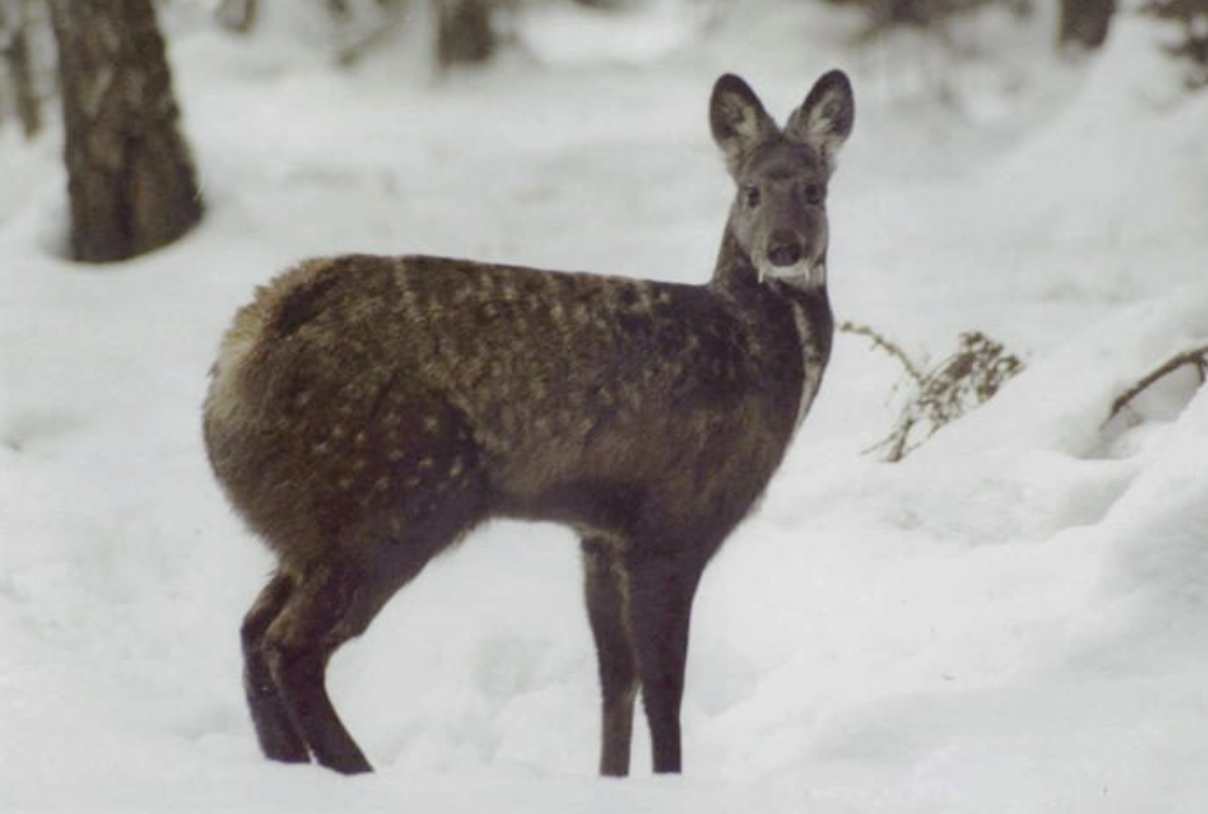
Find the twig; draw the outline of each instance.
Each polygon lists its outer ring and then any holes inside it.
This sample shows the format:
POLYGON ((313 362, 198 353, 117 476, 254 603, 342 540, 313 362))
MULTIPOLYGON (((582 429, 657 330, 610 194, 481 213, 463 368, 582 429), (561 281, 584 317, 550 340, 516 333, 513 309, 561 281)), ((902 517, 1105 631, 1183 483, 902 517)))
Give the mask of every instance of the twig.
POLYGON ((1179 353, 1155 369, 1137 382, 1113 401, 1107 421, 1112 420, 1141 393, 1162 378, 1185 365, 1195 365, 1202 384, 1208 376, 1208 345, 1179 353))
POLYGON ((865 337, 871 340, 874 345, 898 359, 912 379, 918 384, 922 384, 924 380, 924 375, 905 352, 896 344, 867 326, 855 324, 849 321, 844 321, 839 327, 840 331, 865 337))
POLYGON ((902 410, 896 426, 891 434, 865 452, 886 449, 886 462, 898 462, 943 427, 994 396, 1003 383, 1023 369, 1020 359, 1006 352, 1001 344, 976 331, 960 334, 958 351, 931 370, 924 372, 896 345, 870 328, 845 322, 840 326, 840 330, 867 337, 876 345, 900 361, 914 381, 915 393, 902 410))

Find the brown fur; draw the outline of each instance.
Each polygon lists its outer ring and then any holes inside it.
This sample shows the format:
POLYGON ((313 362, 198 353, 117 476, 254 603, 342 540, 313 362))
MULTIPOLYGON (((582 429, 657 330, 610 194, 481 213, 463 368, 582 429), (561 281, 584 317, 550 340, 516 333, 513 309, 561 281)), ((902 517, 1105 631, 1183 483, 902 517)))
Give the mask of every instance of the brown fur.
MULTIPOLYGON (((564 522, 584 538, 589 614, 600 660, 605 726, 601 772, 627 773, 633 697, 641 685, 654 740, 656 771, 678 771, 680 764, 678 712, 692 596, 704 565, 764 490, 816 390, 829 353, 832 326, 825 288, 755 272, 752 251, 735 235, 733 214, 711 285, 688 286, 425 257, 346 256, 308 261, 278 277, 239 312, 222 345, 205 407, 205 439, 213 468, 236 509, 278 555, 281 569, 250 611, 243 627, 249 701, 265 753, 282 760, 316 759, 343 772, 364 771, 370 766, 342 726, 323 689, 323 667, 338 644, 363 631, 380 607, 431 558, 481 521, 494 516, 564 522)), ((826 150, 787 142, 774 126, 743 147, 718 138, 734 163, 771 168, 768 183, 782 185, 785 165, 812 179, 830 175, 826 150)), ((825 261, 825 211, 811 209, 775 233, 782 242, 799 230, 800 252, 816 265, 825 261)), ((749 118, 762 114, 737 88, 721 80, 714 109, 749 118)))

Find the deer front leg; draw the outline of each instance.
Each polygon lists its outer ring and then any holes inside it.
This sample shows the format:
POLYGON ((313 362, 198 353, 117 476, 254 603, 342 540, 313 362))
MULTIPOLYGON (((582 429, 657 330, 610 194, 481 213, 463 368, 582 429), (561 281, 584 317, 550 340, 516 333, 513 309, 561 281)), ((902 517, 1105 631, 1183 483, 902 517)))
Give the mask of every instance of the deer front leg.
POLYGON ((628 775, 630 760, 634 701, 638 686, 637 670, 628 618, 628 576, 621 562, 613 553, 608 541, 598 538, 587 538, 582 541, 585 570, 585 599, 597 654, 602 698, 602 734, 599 770, 601 775, 620 777, 628 775))
POLYGON ((659 773, 679 773, 682 767, 680 717, 691 608, 701 571, 701 565, 676 559, 658 560, 630 564, 630 627, 632 631, 645 711, 651 734, 654 772, 659 773))

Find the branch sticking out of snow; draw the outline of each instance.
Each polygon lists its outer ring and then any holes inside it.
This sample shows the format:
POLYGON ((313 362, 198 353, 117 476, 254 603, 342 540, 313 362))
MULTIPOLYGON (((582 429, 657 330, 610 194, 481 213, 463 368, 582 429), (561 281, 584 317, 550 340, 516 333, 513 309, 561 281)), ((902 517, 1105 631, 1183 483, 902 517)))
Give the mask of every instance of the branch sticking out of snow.
POLYGON ((845 322, 839 330, 870 338, 874 345, 897 359, 915 383, 915 394, 907 403, 890 435, 866 451, 886 449, 885 461, 898 462, 928 439, 943 426, 954 421, 994 396, 1003 384, 1024 368, 1019 358, 1006 352, 1002 345, 977 331, 961 333, 957 351, 929 372, 922 372, 922 366, 912 360, 899 346, 868 327, 845 322))
POLYGON ((868 326, 858 325, 849 321, 844 321, 840 326, 840 331, 850 333, 870 339, 874 345, 897 359, 903 366, 915 383, 921 385, 924 379, 924 375, 919 367, 898 345, 877 332, 868 326))
POLYGON ((1178 354, 1163 363, 1135 383, 1113 401, 1107 421, 1110 422, 1114 418, 1139 395, 1162 378, 1184 366, 1191 365, 1196 367, 1201 383, 1208 379, 1208 344, 1178 354))

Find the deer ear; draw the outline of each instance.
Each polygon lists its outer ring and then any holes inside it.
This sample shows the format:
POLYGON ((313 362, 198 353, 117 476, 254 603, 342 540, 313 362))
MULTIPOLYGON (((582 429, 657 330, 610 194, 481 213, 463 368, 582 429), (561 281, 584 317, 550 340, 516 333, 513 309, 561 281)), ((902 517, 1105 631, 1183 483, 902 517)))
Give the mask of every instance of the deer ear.
POLYGON ((725 74, 718 79, 714 87, 710 103, 710 123, 714 139, 723 152, 728 167, 733 175, 741 161, 777 132, 776 126, 755 94, 745 81, 733 74, 725 74))
POLYGON ((836 154, 851 133, 854 121, 854 98, 850 81, 842 71, 833 70, 820 77, 801 106, 791 116, 785 128, 785 134, 790 138, 813 147, 822 158, 829 172, 833 171, 836 154))

